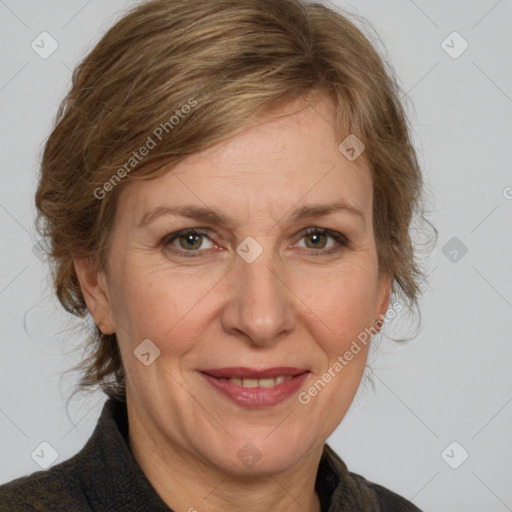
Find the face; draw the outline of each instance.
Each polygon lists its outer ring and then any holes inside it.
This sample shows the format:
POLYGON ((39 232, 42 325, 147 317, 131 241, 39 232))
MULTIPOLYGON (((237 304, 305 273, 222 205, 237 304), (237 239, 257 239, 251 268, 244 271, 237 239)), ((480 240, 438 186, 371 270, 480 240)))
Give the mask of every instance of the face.
POLYGON ((311 106, 301 100, 282 108, 280 118, 263 121, 221 144, 189 157, 164 175, 148 180, 127 183, 120 194, 110 251, 108 273, 93 274, 81 259, 75 262, 90 310, 104 332, 116 332, 127 377, 127 396, 130 419, 144 425, 145 433, 163 446, 229 472, 278 472, 292 467, 322 445, 344 417, 358 388, 366 362, 368 343, 340 369, 336 364, 357 337, 387 311, 391 278, 379 275, 372 222, 372 186, 369 169, 349 160, 340 152, 334 130, 335 104, 325 96, 311 106), (212 214, 198 218, 178 213, 184 208, 192 216, 198 208, 212 210, 222 217, 221 222, 212 214), (304 207, 336 204, 346 206, 324 213, 304 207), (260 459, 251 470, 244 456, 248 452, 260 459), (323 375, 323 384, 308 392, 323 375))

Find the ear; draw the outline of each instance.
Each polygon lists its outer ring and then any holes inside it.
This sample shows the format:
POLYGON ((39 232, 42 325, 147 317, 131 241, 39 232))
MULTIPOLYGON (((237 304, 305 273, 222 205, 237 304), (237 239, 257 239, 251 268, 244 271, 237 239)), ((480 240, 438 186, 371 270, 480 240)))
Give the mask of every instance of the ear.
POLYGON ((103 271, 98 271, 93 262, 92 258, 74 258, 74 267, 89 311, 103 334, 111 334, 115 332, 115 324, 113 318, 111 306, 105 274, 103 271))
POLYGON ((393 281, 393 276, 388 274, 380 274, 377 289, 377 296, 375 316, 375 321, 379 320, 376 326, 379 331, 382 327, 383 323, 382 319, 384 318, 389 307, 389 303, 391 292, 392 285, 393 281))

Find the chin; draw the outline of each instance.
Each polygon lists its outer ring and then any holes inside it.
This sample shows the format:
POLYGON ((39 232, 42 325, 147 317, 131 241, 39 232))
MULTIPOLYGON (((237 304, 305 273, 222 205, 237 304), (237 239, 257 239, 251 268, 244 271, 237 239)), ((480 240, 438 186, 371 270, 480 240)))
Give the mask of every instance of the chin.
POLYGON ((258 437, 242 436, 235 440, 220 453, 209 453, 217 461, 213 463, 225 471, 244 477, 268 476, 270 474, 277 474, 290 469, 300 462, 310 449, 313 448, 313 444, 309 445, 305 439, 295 438, 290 439, 287 430, 281 435, 269 434, 273 429, 265 429, 266 433, 258 437))

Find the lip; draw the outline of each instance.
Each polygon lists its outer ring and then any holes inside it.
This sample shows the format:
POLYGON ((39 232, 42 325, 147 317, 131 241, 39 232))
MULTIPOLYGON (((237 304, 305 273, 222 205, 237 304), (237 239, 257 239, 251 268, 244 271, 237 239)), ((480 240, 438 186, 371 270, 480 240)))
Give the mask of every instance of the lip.
POLYGON ((286 376, 295 376, 309 370, 302 368, 290 367, 275 367, 258 370, 258 369, 247 367, 230 367, 214 369, 204 369, 199 371, 208 374, 214 377, 233 378, 250 378, 259 379, 276 377, 281 375, 286 376))
POLYGON ((296 393, 300 388, 310 372, 304 369, 288 367, 278 367, 259 370, 241 367, 234 368, 212 369, 199 371, 203 378, 215 389, 235 403, 242 406, 250 408, 261 408, 277 405, 296 393), (227 379, 231 377, 242 378, 251 378, 255 379, 276 377, 280 375, 292 376, 292 378, 271 388, 265 388, 259 387, 247 388, 238 385, 227 379))

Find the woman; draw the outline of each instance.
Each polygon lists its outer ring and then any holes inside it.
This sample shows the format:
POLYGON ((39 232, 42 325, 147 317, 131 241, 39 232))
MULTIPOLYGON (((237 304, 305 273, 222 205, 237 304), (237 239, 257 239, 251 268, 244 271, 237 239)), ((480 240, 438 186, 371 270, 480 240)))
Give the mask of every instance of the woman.
POLYGON ((399 98, 399 89, 372 45, 346 17, 324 5, 293 0, 155 0, 141 4, 117 22, 79 66, 45 148, 36 200, 41 232, 50 241, 55 291, 65 309, 79 316, 90 314, 97 325, 89 359, 83 362, 80 390, 99 385, 108 397, 97 426, 86 446, 69 460, 0 487, 0 501, 6 510, 36 510, 311 511, 411 511, 420 509, 391 491, 352 472, 325 442, 345 416, 361 381, 372 336, 383 326, 393 293, 416 306, 421 272, 415 262, 408 228, 415 212, 420 212, 422 179, 399 98))

